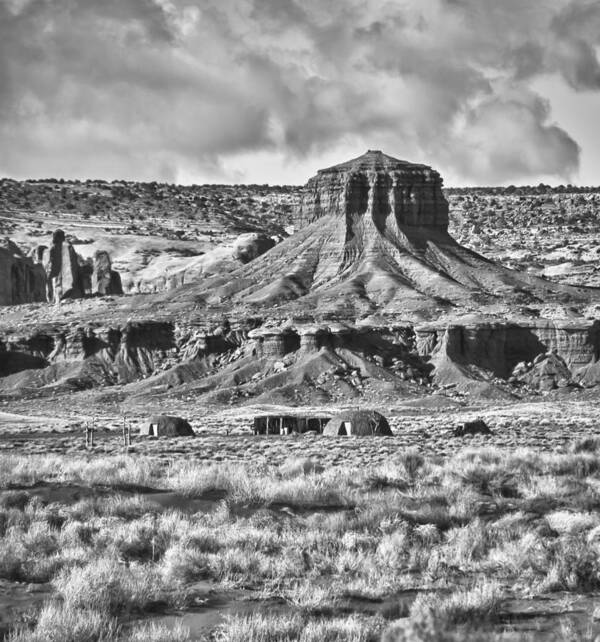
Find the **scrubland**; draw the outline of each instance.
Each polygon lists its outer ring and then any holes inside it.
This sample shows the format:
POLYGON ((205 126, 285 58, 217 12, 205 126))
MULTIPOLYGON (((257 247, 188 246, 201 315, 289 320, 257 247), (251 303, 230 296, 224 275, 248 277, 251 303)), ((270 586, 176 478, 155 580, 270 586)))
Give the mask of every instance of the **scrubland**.
POLYGON ((324 467, 308 459, 290 460, 279 466, 192 462, 176 458, 166 461, 134 455, 85 457, 1 455, 0 460, 0 606, 10 606, 10 595, 42 587, 45 598, 26 608, 5 608, 1 630, 8 642, 157 640, 168 641, 382 640, 386 642, 449 640, 595 639, 594 596, 600 592, 600 441, 590 439, 573 444, 568 453, 550 454, 532 450, 466 449, 446 460, 407 449, 390 454, 388 462, 374 468, 324 467), (224 613, 213 626, 186 626, 186 615, 221 608, 224 613))

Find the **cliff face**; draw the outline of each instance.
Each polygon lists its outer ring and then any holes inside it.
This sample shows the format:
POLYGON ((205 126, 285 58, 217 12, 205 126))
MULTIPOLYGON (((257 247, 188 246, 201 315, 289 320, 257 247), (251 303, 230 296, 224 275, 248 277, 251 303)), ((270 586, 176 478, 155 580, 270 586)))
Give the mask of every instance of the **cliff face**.
POLYGON ((305 188, 300 210, 300 219, 309 223, 327 215, 337 216, 345 224, 347 231, 351 231, 355 217, 369 214, 377 229, 383 230, 388 225, 420 227, 427 226, 446 233, 448 226, 448 204, 442 193, 442 180, 439 173, 429 167, 397 160, 378 151, 369 150, 366 154, 358 158, 327 169, 320 170, 317 175, 309 180, 305 188))
POLYGON ((45 274, 42 268, 34 263, 30 258, 24 256, 15 244, 7 239, 0 245, 0 305, 14 305, 33 302, 46 301, 45 282, 45 274))
POLYGON ((7 336, 0 340, 0 392, 54 389, 57 385, 77 389, 128 383, 136 394, 154 394, 155 390, 190 385, 210 401, 250 398, 290 400, 300 389, 305 401, 329 400, 379 394, 410 395, 426 389, 432 383, 478 394, 490 394, 490 388, 500 384, 506 394, 525 386, 535 391, 573 385, 593 386, 600 383, 600 322, 567 323, 542 321, 521 326, 508 323, 485 323, 461 326, 411 325, 376 326, 334 322, 261 325, 256 320, 231 328, 228 323, 211 329, 164 322, 139 322, 118 326, 50 328, 23 337, 7 336))
POLYGON ((86 263, 76 252, 60 229, 54 233, 50 248, 44 245, 36 246, 27 257, 12 241, 6 239, 0 246, 0 305, 15 305, 34 302, 56 302, 66 299, 80 298, 91 294, 110 295, 123 294, 120 275, 112 269, 110 258, 107 252, 98 252, 91 264, 86 263))
POLYGON ((468 376, 478 371, 506 380, 515 375, 522 380, 529 382, 543 377, 543 368, 533 368, 543 355, 555 355, 569 372, 571 376, 565 378, 563 370, 553 363, 553 367, 562 379, 572 380, 588 385, 594 385, 600 381, 593 369, 600 355, 600 321, 583 321, 579 322, 540 320, 539 322, 520 325, 505 323, 442 327, 420 326, 415 329, 420 354, 425 358, 430 357, 434 368, 434 380, 441 385, 457 383, 456 368, 462 368, 463 375, 468 376))
POLYGON ((3 355, 0 376, 6 377, 2 387, 10 389, 14 385, 27 387, 28 377, 9 377, 30 370, 48 370, 45 383, 58 379, 67 371, 71 380, 79 380, 79 387, 129 382, 151 375, 166 364, 174 365, 173 357, 176 353, 176 345, 172 323, 131 323, 121 328, 99 327, 50 328, 27 336, 8 336, 0 341, 0 351, 3 355))

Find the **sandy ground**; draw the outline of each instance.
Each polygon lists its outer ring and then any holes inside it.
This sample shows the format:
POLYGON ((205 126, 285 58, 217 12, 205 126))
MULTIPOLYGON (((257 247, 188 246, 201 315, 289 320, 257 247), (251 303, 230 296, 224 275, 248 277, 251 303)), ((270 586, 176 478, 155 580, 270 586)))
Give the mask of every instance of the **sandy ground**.
MULTIPOLYGON (((330 415, 340 409, 332 407, 289 408, 265 405, 225 409, 180 408, 174 409, 190 421, 196 432, 196 438, 147 438, 136 435, 147 417, 130 413, 124 418, 134 436, 128 452, 154 456, 161 459, 184 457, 204 461, 221 461, 278 464, 291 456, 310 457, 329 465, 376 465, 384 463, 398 451, 410 448, 440 456, 448 456, 465 447, 490 446, 513 449, 528 447, 547 452, 562 451, 578 440, 600 435, 600 401, 564 399, 549 401, 531 401, 512 404, 431 409, 423 408, 412 402, 381 410, 389 418, 394 437, 330 437, 318 435, 256 436, 252 435, 252 420, 255 415, 288 413, 330 415), (463 422, 482 418, 492 430, 492 435, 478 435, 459 438, 453 435, 453 430, 463 422)), ((22 453, 85 453, 85 425, 96 425, 95 446, 88 449, 91 455, 125 452, 122 435, 123 416, 116 413, 97 414, 92 411, 82 415, 76 408, 52 413, 49 400, 36 413, 0 412, 0 450, 22 453)), ((173 414, 173 408, 162 410, 173 414)))

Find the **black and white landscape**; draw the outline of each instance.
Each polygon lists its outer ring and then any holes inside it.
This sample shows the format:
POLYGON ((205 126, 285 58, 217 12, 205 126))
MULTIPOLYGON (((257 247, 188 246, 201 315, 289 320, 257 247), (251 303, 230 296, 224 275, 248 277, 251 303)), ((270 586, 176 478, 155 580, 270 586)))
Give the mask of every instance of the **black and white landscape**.
POLYGON ((600 639, 600 128, 600 3, 589 0, 389 0, 104 0, 0 0, 0 637, 7 642, 344 642, 562 641, 600 639))

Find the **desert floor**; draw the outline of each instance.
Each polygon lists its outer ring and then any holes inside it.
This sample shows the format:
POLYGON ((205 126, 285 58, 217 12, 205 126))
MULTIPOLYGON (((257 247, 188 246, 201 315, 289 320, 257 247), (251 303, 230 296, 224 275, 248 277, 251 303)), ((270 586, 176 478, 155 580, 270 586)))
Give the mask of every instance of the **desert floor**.
MULTIPOLYGON (((593 640, 600 630, 595 618, 600 601, 600 443, 599 404, 581 393, 512 403, 462 404, 450 398, 428 398, 383 409, 393 429, 394 437, 253 436, 251 417, 282 408, 259 406, 204 410, 191 405, 167 409, 189 418, 198 435, 190 438, 144 438, 136 435, 146 416, 140 408, 123 413, 82 397, 5 401, 0 415, 0 631, 12 642, 51 640, 386 640, 593 640), (484 419, 494 434, 457 438, 453 428, 475 417, 484 419), (94 447, 85 446, 84 425, 96 427, 94 447), (133 434, 131 446, 122 443, 123 415, 133 434)), ((335 412, 335 408, 299 408, 297 412, 335 412)))

